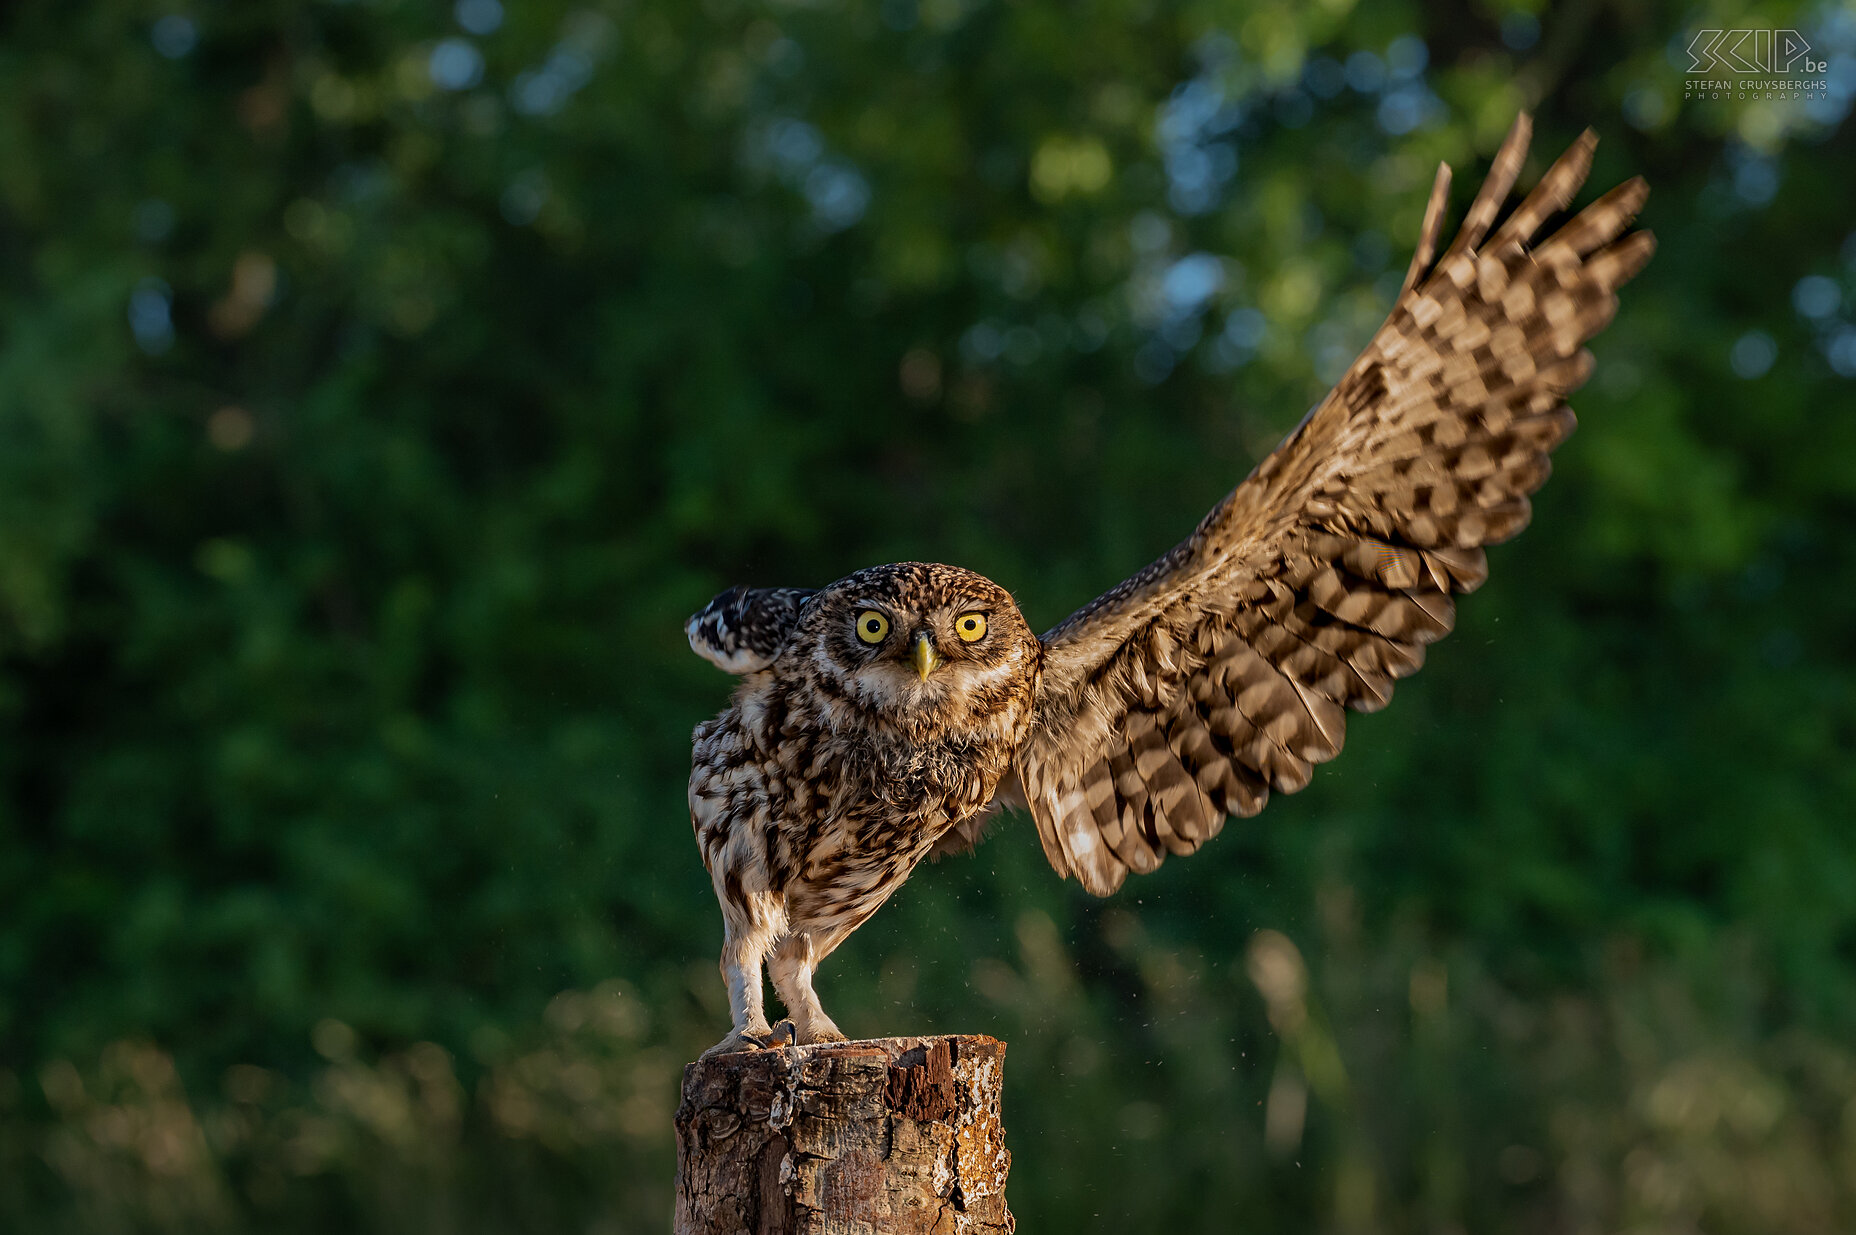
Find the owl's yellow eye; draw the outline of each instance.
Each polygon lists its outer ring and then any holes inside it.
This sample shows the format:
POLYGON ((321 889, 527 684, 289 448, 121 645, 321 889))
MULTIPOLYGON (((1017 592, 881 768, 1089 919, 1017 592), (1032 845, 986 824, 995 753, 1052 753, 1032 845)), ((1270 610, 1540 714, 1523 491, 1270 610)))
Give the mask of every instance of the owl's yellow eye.
POLYGON ((881 613, 874 610, 865 610, 856 618, 855 629, 858 637, 864 644, 873 645, 881 643, 889 632, 889 620, 881 613))
POLYGON ((973 612, 959 616, 955 622, 955 631, 962 641, 971 643, 983 637, 987 631, 987 619, 985 614, 973 612))

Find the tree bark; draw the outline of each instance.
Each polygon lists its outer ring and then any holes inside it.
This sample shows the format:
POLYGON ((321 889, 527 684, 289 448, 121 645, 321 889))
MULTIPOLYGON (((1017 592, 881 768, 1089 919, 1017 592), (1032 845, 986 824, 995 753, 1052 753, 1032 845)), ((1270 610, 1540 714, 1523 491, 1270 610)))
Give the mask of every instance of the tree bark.
POLYGON ((1003 1194, 1010 1162, 1000 1118, 1004 1043, 987 1036, 900 1038, 772 1049, 716 1057, 687 1066, 675 1123, 679 1142, 675 1235, 1006 1235, 1016 1228, 1003 1194))

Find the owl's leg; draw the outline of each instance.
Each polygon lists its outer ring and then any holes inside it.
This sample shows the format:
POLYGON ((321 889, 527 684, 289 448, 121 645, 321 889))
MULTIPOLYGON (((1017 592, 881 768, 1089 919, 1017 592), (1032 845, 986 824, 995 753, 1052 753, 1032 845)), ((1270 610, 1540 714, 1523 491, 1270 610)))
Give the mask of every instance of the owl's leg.
POLYGON ((703 1057, 761 1048, 773 1044, 764 1006, 763 962, 776 936, 785 928, 778 895, 773 893, 742 893, 738 885, 721 895, 725 932, 720 967, 728 992, 733 1029, 727 1037, 703 1053, 703 1057))
POLYGON ((824 1011, 813 986, 813 977, 817 967, 875 910, 872 906, 851 921, 797 928, 779 941, 771 958, 770 971, 777 993, 794 1021, 796 1043, 801 1043, 844 1041, 847 1037, 824 1011))
POLYGON ((822 955, 818 947, 819 935, 800 929, 778 941, 770 960, 770 974, 776 990, 794 1023, 795 1041, 802 1045, 816 1042, 843 1041, 847 1038, 824 1011, 813 986, 813 974, 822 955))

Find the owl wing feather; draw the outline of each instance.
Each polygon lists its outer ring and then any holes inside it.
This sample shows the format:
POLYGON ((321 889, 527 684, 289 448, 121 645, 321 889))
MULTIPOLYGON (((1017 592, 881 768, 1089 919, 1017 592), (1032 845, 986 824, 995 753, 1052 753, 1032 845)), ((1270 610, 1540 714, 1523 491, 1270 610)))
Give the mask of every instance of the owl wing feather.
POLYGON ((1453 628, 1455 594, 1474 590, 1487 575, 1483 547, 1518 534, 1530 517, 1529 496, 1549 475, 1549 454, 1575 427, 1564 398, 1588 378, 1592 358, 1581 346, 1614 316, 1617 290, 1653 253, 1650 233, 1623 234, 1648 194, 1641 177, 1613 189, 1537 244, 1543 220, 1566 207, 1587 176, 1596 139, 1588 130, 1490 236, 1526 154, 1532 123, 1519 116, 1453 243, 1437 257, 1450 170, 1440 167, 1406 283, 1388 319, 1330 394, 1184 542, 1047 633, 1045 666, 1032 729, 1016 760, 1020 785, 1052 867, 1099 895, 1216 835, 1225 817, 1257 814, 1273 792, 1294 792, 1343 747, 1347 711, 1373 711, 1388 703, 1394 681, 1419 669, 1427 646, 1453 628))
POLYGON ((751 588, 736 586, 721 593, 686 622, 685 628, 692 650, 727 673, 744 675, 765 669, 772 663, 798 622, 805 603, 816 594, 816 589, 778 588, 751 588))

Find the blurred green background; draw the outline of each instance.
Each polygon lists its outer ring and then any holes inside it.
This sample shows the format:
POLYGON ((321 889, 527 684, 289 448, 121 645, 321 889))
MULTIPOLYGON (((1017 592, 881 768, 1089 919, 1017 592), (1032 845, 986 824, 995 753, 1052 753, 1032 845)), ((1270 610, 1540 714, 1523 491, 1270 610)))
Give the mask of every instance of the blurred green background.
POLYGON ((1856 11, 1849 6, 1090 0, 458 0, 20 0, 0 11, 0 1227, 28 1232, 634 1232, 667 1228, 679 1068, 725 1028, 717 914, 683 804, 691 726, 722 707, 732 683, 687 652, 681 620, 728 583, 816 585, 870 563, 916 557, 968 564, 1007 584, 1042 629, 1175 542, 1322 393, 1390 306, 1438 159, 1455 164, 1459 211, 1517 108, 1538 109, 1530 179, 1587 123, 1604 135, 1589 196, 1641 171, 1661 253, 1627 293, 1535 521, 1386 715, 1361 719, 1314 785, 1103 903, 1054 878, 1020 819, 969 858, 925 868, 821 974, 825 1002, 852 1034, 976 1031, 1006 1038, 1012 1203, 1027 1231, 1825 1232, 1856 1229, 1856 622, 1856 11), (1803 98, 1684 100, 1686 47, 1701 28, 1796 28, 1813 47, 1803 98))

